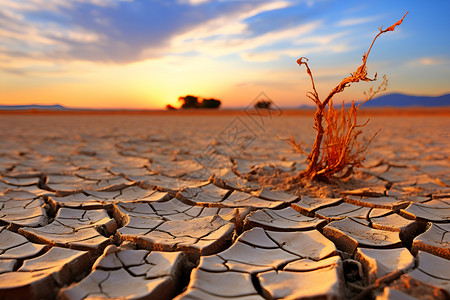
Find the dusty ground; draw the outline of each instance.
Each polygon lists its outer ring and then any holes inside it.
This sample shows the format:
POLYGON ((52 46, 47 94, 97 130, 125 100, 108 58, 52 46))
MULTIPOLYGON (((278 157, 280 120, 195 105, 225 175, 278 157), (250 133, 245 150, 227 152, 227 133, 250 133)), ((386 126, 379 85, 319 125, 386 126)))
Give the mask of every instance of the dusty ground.
POLYGON ((308 299, 325 296, 331 299, 359 298, 395 299, 411 297, 425 299, 448 299, 450 290, 450 118, 446 116, 373 116, 367 128, 368 136, 381 128, 370 149, 364 168, 358 170, 350 180, 322 184, 285 186, 272 179, 271 184, 262 186, 257 176, 265 175, 280 178, 296 173, 304 167, 304 157, 294 152, 284 140, 292 135, 307 146, 314 138, 311 117, 256 113, 249 115, 97 115, 0 115, 0 299, 83 299, 87 298, 168 299, 308 299))

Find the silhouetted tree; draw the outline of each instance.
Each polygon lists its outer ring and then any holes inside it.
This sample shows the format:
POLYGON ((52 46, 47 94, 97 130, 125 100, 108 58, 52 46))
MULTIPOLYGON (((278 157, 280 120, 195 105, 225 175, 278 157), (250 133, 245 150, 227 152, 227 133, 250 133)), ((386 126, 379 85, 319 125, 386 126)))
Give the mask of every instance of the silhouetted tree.
POLYGON ((176 110, 176 108, 169 104, 167 105, 166 106, 166 110, 176 110))
POLYGON ((216 99, 210 98, 212 99, 204 99, 201 104, 201 108, 215 109, 220 107, 221 103, 221 101, 216 99))
POLYGON ((200 107, 200 103, 198 101, 198 97, 187 95, 188 96, 178 98, 178 101, 182 101, 184 102, 181 107, 181 108, 185 109, 186 108, 198 108, 200 107))
MULTIPOLYGON (((221 103, 221 101, 213 98, 207 99, 203 99, 203 101, 199 102, 199 98, 195 96, 190 95, 186 95, 188 96, 178 98, 178 101, 182 101, 183 103, 180 108, 184 109, 195 108, 199 108, 216 109, 220 107, 221 103)), ((172 106, 167 104, 166 109, 176 109, 172 106)))
POLYGON ((260 100, 256 102, 254 106, 257 109, 270 109, 272 104, 273 103, 269 100, 260 100))

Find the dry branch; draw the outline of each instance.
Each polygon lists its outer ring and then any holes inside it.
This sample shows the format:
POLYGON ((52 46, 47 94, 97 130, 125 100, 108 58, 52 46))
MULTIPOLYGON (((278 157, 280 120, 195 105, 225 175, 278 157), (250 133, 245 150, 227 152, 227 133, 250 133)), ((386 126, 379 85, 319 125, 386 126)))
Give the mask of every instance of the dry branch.
MULTIPOLYGON (((392 31, 403 22, 403 20, 408 13, 406 13, 401 19, 391 26, 384 30, 379 27, 379 32, 374 38, 367 52, 363 54, 363 63, 350 76, 343 79, 329 94, 322 102, 320 99, 315 84, 313 76, 308 64, 308 58, 302 57, 296 61, 300 67, 304 65, 311 80, 312 88, 312 92, 308 92, 307 95, 316 105, 316 111, 314 115, 315 127, 317 134, 311 152, 307 155, 308 164, 307 168, 295 176, 294 180, 305 178, 313 179, 328 178, 335 174, 347 169, 346 176, 355 167, 359 167, 364 159, 364 154, 368 147, 374 136, 363 144, 357 140, 362 132, 362 128, 368 123, 357 125, 357 115, 360 105, 372 99, 376 94, 385 90, 387 85, 387 79, 383 75, 383 81, 379 87, 374 91, 372 86, 368 93, 364 93, 366 98, 363 102, 356 106, 353 101, 349 110, 344 109, 344 103, 340 111, 334 109, 332 99, 336 94, 340 93, 352 83, 363 81, 374 81, 378 78, 376 73, 373 79, 367 77, 367 59, 374 44, 378 37, 385 32, 392 31), (326 125, 324 128, 324 119, 326 125)), ((298 152, 305 153, 302 147, 291 137, 290 142, 298 152)))

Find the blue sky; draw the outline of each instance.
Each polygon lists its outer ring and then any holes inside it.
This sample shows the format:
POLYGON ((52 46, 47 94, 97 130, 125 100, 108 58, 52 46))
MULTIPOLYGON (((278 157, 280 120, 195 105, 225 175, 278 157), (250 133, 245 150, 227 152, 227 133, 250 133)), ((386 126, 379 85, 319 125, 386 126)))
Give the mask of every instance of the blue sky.
MULTIPOLYGON (((367 49, 380 26, 389 27, 409 11, 402 25, 380 37, 370 55, 368 65, 369 74, 388 75, 389 82, 388 93, 396 92, 425 95, 439 95, 450 91, 450 38, 450 1, 355 1, 311 0, 249 1, 227 0, 218 1, 198 0, 151 1, 128 0, 0 0, 0 104, 55 103, 81 107, 163 108, 165 104, 177 105, 176 98, 189 94, 222 99, 224 107, 247 106, 262 90, 280 106, 295 106, 308 103, 305 93, 310 89, 309 80, 303 69, 299 69, 296 60, 302 56, 308 57, 320 94, 325 94, 359 66, 362 55, 367 49)), ((338 100, 359 100, 370 85, 360 84, 348 89, 338 100)))

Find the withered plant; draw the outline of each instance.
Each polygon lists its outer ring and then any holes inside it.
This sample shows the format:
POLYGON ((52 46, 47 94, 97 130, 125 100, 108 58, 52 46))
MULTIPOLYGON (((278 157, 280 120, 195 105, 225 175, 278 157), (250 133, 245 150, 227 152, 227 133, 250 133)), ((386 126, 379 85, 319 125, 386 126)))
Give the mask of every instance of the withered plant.
POLYGON ((376 72, 373 79, 368 77, 366 65, 367 59, 372 48, 377 38, 382 34, 389 31, 393 31, 397 26, 401 24, 408 12, 401 19, 387 29, 379 28, 379 32, 374 38, 367 52, 363 54, 363 62, 354 73, 342 80, 329 94, 322 102, 319 97, 311 70, 308 65, 308 58, 302 57, 296 61, 300 67, 304 65, 312 83, 312 91, 307 93, 307 96, 316 104, 317 108, 314 117, 315 125, 314 127, 317 132, 315 140, 310 153, 306 153, 301 145, 296 142, 292 136, 290 142, 297 151, 307 155, 308 164, 305 170, 297 174, 293 179, 295 181, 305 178, 313 180, 323 180, 329 178, 335 174, 342 173, 343 177, 348 176, 352 171, 354 167, 360 167, 365 157, 365 153, 370 143, 376 135, 376 133, 369 139, 361 142, 358 138, 362 133, 362 128, 368 123, 360 124, 357 123, 357 117, 359 106, 373 98, 376 94, 385 90, 387 85, 387 81, 386 76, 383 76, 383 81, 379 87, 375 90, 371 88, 368 93, 365 93, 365 101, 356 106, 353 100, 351 107, 347 110, 342 103, 342 109, 338 110, 334 108, 332 98, 337 94, 343 92, 345 88, 356 82, 363 81, 369 82, 377 79, 376 72))

